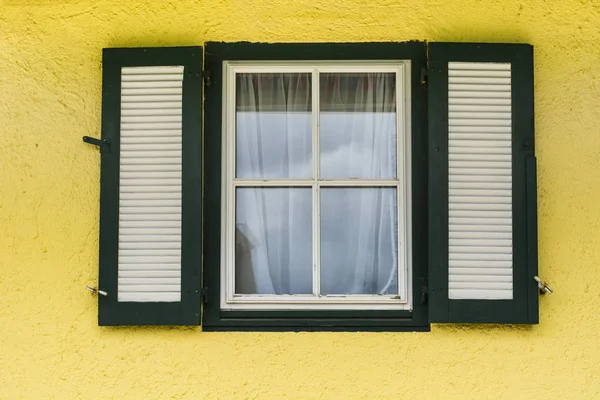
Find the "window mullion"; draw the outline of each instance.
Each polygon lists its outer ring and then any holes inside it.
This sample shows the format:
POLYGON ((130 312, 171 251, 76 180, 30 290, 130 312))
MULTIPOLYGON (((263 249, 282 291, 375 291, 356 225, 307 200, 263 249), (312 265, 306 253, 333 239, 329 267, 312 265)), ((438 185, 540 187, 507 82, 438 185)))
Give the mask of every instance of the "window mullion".
POLYGON ((320 295, 320 230, 319 211, 320 207, 318 181, 319 177, 319 150, 319 89, 319 73, 317 69, 312 70, 312 137, 313 165, 312 206, 313 246, 313 293, 316 297, 320 295))

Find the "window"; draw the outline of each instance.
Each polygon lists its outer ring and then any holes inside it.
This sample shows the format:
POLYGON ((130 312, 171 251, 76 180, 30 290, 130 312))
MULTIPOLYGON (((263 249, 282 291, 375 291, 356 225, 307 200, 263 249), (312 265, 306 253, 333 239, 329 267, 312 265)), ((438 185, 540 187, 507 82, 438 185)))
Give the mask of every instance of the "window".
POLYGON ((223 250, 221 265, 222 292, 221 309, 410 309, 408 281, 410 277, 410 217, 408 197, 410 186, 410 110, 407 106, 410 102, 410 62, 395 62, 281 63, 266 62, 226 63, 224 90, 226 101, 223 146, 223 196, 226 206, 221 209, 223 229, 221 241, 223 250))
POLYGON ((139 49, 105 49, 103 61, 103 100, 102 141, 92 141, 101 147, 100 283, 99 325, 202 325, 205 330, 429 330, 429 323, 537 323, 537 253, 536 180, 533 127, 533 62, 531 46, 510 44, 438 43, 399 43, 289 44, 210 43, 203 47, 139 49))

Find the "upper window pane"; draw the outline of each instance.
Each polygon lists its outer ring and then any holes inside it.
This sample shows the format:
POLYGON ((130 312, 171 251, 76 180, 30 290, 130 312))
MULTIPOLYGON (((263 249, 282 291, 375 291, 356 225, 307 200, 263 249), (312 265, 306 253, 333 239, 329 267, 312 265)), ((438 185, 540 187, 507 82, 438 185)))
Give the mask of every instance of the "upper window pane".
POLYGON ((310 178, 312 174, 312 159, 311 155, 312 141, 311 104, 311 73, 238 73, 236 79, 236 177, 241 178, 267 179, 290 178, 310 178))
POLYGON ((396 73, 320 73, 320 174, 322 178, 330 179, 335 178, 396 178, 396 73))

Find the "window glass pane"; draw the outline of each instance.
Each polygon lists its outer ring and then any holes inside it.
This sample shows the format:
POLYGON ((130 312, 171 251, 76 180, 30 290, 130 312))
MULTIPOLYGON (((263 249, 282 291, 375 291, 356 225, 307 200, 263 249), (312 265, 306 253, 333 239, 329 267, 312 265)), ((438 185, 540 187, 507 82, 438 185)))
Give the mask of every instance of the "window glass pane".
POLYGON ((312 140, 311 105, 311 73, 239 73, 236 78, 236 177, 241 178, 259 178, 263 179, 286 178, 310 178, 312 174, 311 156, 312 140))
POLYGON ((398 294, 397 200, 395 188, 323 188, 321 192, 321 230, 320 235, 321 245, 321 294, 398 294))
POLYGON ((322 178, 396 178, 396 86, 395 73, 321 73, 320 78, 320 173, 322 178))
POLYGON ((312 294, 312 232, 311 201, 312 197, 310 188, 238 188, 236 206, 235 255, 235 292, 241 294, 312 294))

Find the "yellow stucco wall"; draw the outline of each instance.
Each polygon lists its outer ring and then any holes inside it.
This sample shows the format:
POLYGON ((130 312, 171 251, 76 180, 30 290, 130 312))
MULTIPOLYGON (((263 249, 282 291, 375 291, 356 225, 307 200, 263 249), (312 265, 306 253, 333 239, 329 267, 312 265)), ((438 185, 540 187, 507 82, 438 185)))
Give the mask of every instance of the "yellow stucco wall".
POLYGON ((290 398, 380 399, 493 398, 518 399, 600 399, 600 4, 591 0, 435 0, 130 0, 0 0, 0 399, 150 398, 265 399, 290 398), (401 41, 413 39, 439 41, 489 41, 528 42, 535 46, 536 135, 539 170, 540 275, 551 282, 556 294, 541 299, 541 325, 532 327, 432 326, 432 333, 203 333, 200 329, 104 328, 97 327, 97 301, 84 290, 85 283, 97 283, 99 171, 98 149, 80 142, 83 135, 100 135, 101 48, 112 46, 198 45, 208 41, 401 41))

